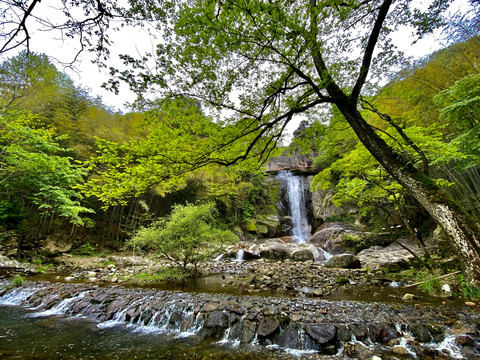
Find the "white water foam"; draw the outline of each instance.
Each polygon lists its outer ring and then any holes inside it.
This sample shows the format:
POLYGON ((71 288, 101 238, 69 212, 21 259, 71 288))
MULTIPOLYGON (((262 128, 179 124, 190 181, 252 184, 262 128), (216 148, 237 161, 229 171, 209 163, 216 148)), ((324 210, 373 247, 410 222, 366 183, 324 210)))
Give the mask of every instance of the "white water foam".
POLYGON ((40 289, 38 288, 23 288, 19 287, 14 289, 9 293, 5 295, 0 298, 0 305, 15 306, 21 305, 24 302, 32 295, 37 291, 40 289))
POLYGON ((465 358, 463 356, 460 352, 460 348, 457 344, 455 340, 455 336, 453 335, 446 335, 444 339, 441 343, 437 344, 432 344, 434 345, 436 350, 440 351, 440 352, 449 354, 452 358, 460 360, 465 358))
POLYGON ((58 315, 62 315, 66 313, 69 308, 70 303, 71 303, 76 300, 81 299, 88 293, 88 291, 84 291, 73 297, 64 299, 61 302, 54 306, 52 308, 41 312, 28 314, 27 317, 44 317, 58 315))
POLYGON ((242 262, 244 259, 244 250, 241 249, 237 251, 236 256, 236 257, 235 261, 240 262, 242 262))

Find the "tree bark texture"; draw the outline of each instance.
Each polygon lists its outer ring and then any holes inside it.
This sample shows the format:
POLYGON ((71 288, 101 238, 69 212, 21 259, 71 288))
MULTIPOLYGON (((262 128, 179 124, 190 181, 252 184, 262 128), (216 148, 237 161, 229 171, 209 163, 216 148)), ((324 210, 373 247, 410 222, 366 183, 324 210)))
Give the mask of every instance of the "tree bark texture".
POLYGON ((337 102, 337 106, 355 132, 359 139, 380 164, 386 169, 393 178, 412 194, 417 201, 422 205, 435 221, 448 235, 452 240, 465 273, 467 281, 480 288, 480 232, 479 228, 462 209, 445 194, 427 175, 416 168, 408 160, 403 157, 381 139, 363 118, 355 106, 348 102, 348 96, 342 101, 337 102))

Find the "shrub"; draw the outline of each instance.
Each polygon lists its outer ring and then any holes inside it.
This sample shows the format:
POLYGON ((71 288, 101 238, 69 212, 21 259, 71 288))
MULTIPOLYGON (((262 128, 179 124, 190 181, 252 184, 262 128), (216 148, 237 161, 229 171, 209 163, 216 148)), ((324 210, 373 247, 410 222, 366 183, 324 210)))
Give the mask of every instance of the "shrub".
POLYGON ((468 298, 480 298, 480 289, 477 288, 470 284, 466 282, 463 275, 459 275, 459 281, 462 294, 463 297, 468 298))
POLYGON ((238 239, 234 233, 228 230, 222 229, 216 218, 217 213, 213 203, 208 203, 199 205, 187 204, 185 205, 175 205, 170 215, 160 219, 153 223, 148 227, 141 228, 127 243, 131 246, 138 246, 144 248, 156 250, 168 259, 177 265, 186 269, 188 265, 192 264, 196 267, 200 261, 212 256, 216 253, 227 243, 231 243, 238 239))
POLYGON ((24 282, 24 278, 21 276, 17 276, 13 278, 11 284, 14 287, 20 287, 22 286, 24 282))
POLYGON ((95 249, 90 243, 87 243, 80 246, 80 247, 73 251, 75 255, 92 256, 94 255, 95 249))
POLYGON ((346 248, 352 250, 357 253, 364 249, 368 247, 368 245, 364 239, 357 234, 344 234, 342 238, 341 245, 346 248))

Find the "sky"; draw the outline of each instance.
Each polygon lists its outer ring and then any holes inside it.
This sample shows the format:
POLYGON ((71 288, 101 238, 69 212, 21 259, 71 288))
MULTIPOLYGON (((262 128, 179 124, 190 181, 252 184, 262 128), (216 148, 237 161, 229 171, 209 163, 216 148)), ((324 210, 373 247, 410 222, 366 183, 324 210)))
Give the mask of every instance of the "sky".
MULTIPOLYGON (((71 62, 78 46, 77 40, 60 38, 58 33, 47 32, 36 30, 31 33, 31 49, 35 52, 45 53, 52 59, 56 59, 58 70, 63 71, 69 75, 76 84, 88 89, 92 97, 101 96, 105 105, 124 112, 129 110, 124 103, 135 101, 135 96, 126 85, 121 86, 119 96, 102 88, 101 85, 108 80, 108 69, 99 69, 97 65, 93 64, 94 54, 86 52, 82 53, 73 67, 65 67, 60 64, 71 62)), ((111 54, 108 65, 118 65, 122 62, 118 59, 118 54, 128 53, 133 55, 153 51, 158 40, 150 35, 146 30, 139 28, 123 28, 121 33, 111 32, 111 38, 115 44, 111 48, 111 54)), ((412 46, 409 34, 404 30, 398 29, 397 33, 393 34, 395 42, 408 56, 423 57, 442 47, 442 45, 432 37, 427 37, 412 46)), ((58 16, 58 5, 55 5, 55 1, 43 1, 38 4, 37 15, 48 18, 58 16)), ((456 0, 452 6, 450 11, 456 11, 466 6, 468 0, 456 0)), ((419 5, 423 0, 415 0, 419 5)), ((6 56, 15 56, 12 52, 6 56)))

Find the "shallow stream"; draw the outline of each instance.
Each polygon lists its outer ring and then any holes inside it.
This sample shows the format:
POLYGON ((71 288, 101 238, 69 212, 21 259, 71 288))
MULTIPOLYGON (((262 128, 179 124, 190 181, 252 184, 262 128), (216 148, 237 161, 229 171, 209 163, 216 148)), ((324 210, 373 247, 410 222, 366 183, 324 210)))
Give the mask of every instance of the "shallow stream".
MULTIPOLYGON (((345 344, 364 349, 385 359, 424 359, 416 354, 445 352, 446 356, 440 359, 469 359, 455 342, 455 335, 467 332, 473 341, 478 342, 474 324, 480 323, 480 314, 455 301, 439 305, 429 302, 402 302, 397 295, 391 295, 400 289, 389 286, 376 286, 383 291, 368 295, 368 289, 357 289, 348 295, 357 297, 355 301, 341 299, 341 292, 335 295, 339 299, 319 300, 305 298, 248 296, 171 291, 94 285, 27 281, 23 287, 9 291, 0 297, 0 359, 191 359, 195 360, 220 359, 306 359, 312 356, 316 359, 342 359, 345 344), (411 330, 416 323, 427 329, 430 323, 438 325, 440 333, 433 333, 428 341, 414 342, 411 330), (354 332, 362 340, 340 334, 341 329, 354 332), (274 319, 288 319, 285 323, 268 329, 274 319), (392 354, 395 345, 404 348, 405 354, 392 354), (453 325, 464 329, 459 333, 452 333, 447 329, 453 325), (358 301, 358 297, 375 298, 375 302, 358 301), (385 294, 387 301, 380 301, 385 294)), ((467 354, 476 354, 474 348, 469 347, 467 354)), ((199 283, 209 287, 209 281, 199 283)))
POLYGON ((263 351, 250 347, 243 349, 207 342, 194 337, 176 336, 161 334, 153 332, 139 331, 124 325, 119 325, 102 329, 94 321, 79 317, 68 317, 60 315, 48 316, 39 316, 35 311, 13 306, 0 306, 0 359, 6 360, 15 359, 49 360, 56 359, 93 359, 97 360, 116 359, 181 359, 231 359, 235 360, 246 359, 258 360, 286 358, 286 354, 275 354, 270 351, 263 351))

